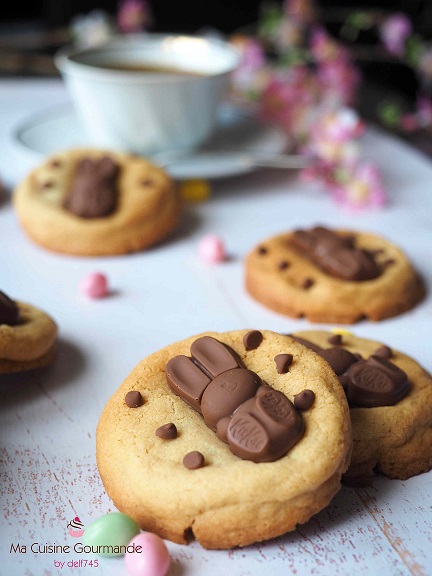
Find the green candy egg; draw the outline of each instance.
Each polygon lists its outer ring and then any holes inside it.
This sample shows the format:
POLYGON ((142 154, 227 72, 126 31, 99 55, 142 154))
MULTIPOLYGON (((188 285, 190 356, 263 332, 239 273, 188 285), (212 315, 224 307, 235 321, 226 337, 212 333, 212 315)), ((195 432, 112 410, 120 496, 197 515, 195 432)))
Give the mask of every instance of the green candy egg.
POLYGON ((84 546, 92 547, 88 552, 108 557, 119 556, 124 555, 126 547, 135 535, 140 534, 140 528, 134 520, 125 514, 118 512, 114 512, 101 517, 86 527, 83 539, 84 546))

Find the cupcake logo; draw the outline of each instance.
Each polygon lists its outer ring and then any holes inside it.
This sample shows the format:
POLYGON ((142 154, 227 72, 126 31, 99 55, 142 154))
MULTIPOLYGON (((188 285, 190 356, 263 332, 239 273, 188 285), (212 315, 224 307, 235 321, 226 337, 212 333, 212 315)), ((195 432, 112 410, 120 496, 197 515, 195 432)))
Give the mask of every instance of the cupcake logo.
POLYGON ((80 520, 78 516, 75 517, 75 518, 68 523, 67 527, 69 531, 70 536, 77 538, 81 537, 84 533, 84 526, 82 522, 80 520))

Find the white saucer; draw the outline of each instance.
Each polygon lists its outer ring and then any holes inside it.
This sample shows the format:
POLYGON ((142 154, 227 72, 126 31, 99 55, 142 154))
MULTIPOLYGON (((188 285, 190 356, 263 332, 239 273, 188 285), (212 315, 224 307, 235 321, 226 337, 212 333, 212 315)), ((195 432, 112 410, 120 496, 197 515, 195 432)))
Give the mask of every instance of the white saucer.
MULTIPOLYGON (((169 162, 165 161, 167 156, 163 154, 155 157, 155 162, 159 161, 174 178, 182 179, 199 178, 218 178, 237 175, 252 171, 255 167, 248 155, 254 153, 271 157, 287 150, 289 140, 282 132, 275 128, 261 124, 255 118, 234 106, 224 105, 220 111, 215 132, 208 143, 194 152, 169 153, 168 157, 172 156, 169 162)), ((44 157, 63 149, 89 146, 79 120, 70 104, 36 113, 16 128, 12 137, 33 164, 43 161, 44 157)))

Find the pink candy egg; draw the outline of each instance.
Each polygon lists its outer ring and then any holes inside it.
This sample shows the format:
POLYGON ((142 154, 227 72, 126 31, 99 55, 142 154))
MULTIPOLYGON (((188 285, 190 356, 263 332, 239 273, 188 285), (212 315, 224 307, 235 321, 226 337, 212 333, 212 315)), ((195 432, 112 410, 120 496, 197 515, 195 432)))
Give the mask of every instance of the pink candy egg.
POLYGON ((108 295, 108 282, 105 274, 95 272, 90 274, 82 279, 79 285, 79 289, 82 294, 90 298, 102 298, 108 295))
POLYGON ((125 561, 127 572, 129 576, 166 576, 170 566, 171 559, 167 548, 162 538, 151 532, 142 532, 131 540, 128 547, 134 545, 135 552, 126 552, 125 557, 125 561), (138 552, 138 547, 142 548, 138 552))
POLYGON ((216 235, 211 234, 202 238, 199 245, 199 253, 201 257, 205 262, 212 263, 222 262, 222 261, 226 260, 227 256, 223 241, 216 235))

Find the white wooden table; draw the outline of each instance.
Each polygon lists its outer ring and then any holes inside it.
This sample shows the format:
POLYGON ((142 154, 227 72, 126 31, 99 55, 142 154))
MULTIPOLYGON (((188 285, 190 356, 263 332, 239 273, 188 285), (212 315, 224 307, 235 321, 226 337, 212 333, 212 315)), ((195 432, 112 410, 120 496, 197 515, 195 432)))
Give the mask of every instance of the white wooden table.
MULTIPOLYGON (((31 544, 73 544, 65 526, 77 514, 85 525, 114 508, 103 489, 95 463, 95 427, 106 400, 140 359, 164 345, 205 330, 226 330, 251 327, 287 332, 312 326, 305 321, 285 318, 264 309, 244 292, 242 259, 259 240, 293 227, 306 227, 319 223, 378 232, 403 247, 432 290, 432 165, 429 161, 401 143, 370 130, 365 137, 365 151, 382 166, 392 201, 383 211, 350 215, 334 205, 325 192, 299 184, 296 175, 281 171, 263 171, 214 182, 210 201, 188 206, 181 227, 172 239, 149 251, 119 258, 87 259, 54 255, 30 243, 20 229, 9 201, 0 204, 0 288, 14 298, 32 303, 49 312, 60 326, 59 356, 53 368, 29 374, 0 377, 1 523, 0 574, 7 576, 75 574, 125 575, 123 559, 98 559, 99 566, 58 567, 58 563, 93 559, 84 554, 32 553, 31 544), (197 246, 202 235, 213 232, 222 235, 231 255, 229 262, 212 266, 201 263, 197 246), (101 301, 86 301, 77 292, 81 277, 96 269, 107 274, 114 294, 101 301), (11 545, 27 547, 14 553, 11 545)), ((267 543, 229 551, 204 551, 196 542, 187 547, 168 543, 173 560, 170 576, 271 575, 432 575, 432 472, 402 482, 378 477, 372 488, 343 488, 328 507, 294 532, 267 543)), ((15 126, 34 111, 69 101, 60 81, 0 81, 0 178, 11 188, 29 169, 28 159, 14 146, 11 136, 15 126)), ((378 323, 363 322, 352 328, 357 335, 377 339, 416 358, 431 373, 432 301, 431 292, 425 302, 403 316, 378 323)))

